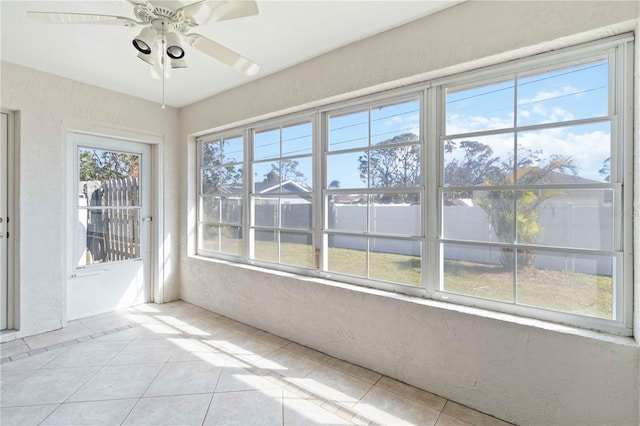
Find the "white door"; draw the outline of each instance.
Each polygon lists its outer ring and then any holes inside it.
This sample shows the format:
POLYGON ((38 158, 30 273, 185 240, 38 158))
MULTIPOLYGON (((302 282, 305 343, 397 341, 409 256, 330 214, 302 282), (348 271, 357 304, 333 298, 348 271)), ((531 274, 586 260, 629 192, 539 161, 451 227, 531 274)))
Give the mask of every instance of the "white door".
POLYGON ((4 113, 0 113, 1 117, 1 127, 0 164, 0 291, 1 295, 0 310, 0 329, 6 329, 8 320, 8 264, 7 260, 8 252, 7 240, 9 236, 8 233, 8 216, 7 212, 8 208, 7 201, 8 188, 7 183, 8 175, 7 170, 8 164, 7 160, 8 150, 8 137, 9 133, 8 124, 8 115, 4 113))
POLYGON ((70 132, 68 136, 72 144, 75 167, 74 186, 68 190, 75 192, 73 214, 73 243, 70 278, 67 285, 67 319, 71 320, 151 301, 151 217, 150 146, 142 143, 80 133, 70 132))

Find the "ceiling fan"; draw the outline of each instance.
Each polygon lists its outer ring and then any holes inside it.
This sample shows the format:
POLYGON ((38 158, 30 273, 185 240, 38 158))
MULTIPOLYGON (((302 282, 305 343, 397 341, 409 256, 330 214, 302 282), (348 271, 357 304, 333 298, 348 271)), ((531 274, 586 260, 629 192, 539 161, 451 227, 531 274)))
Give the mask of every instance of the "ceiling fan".
POLYGON ((128 0, 133 6, 136 19, 111 15, 31 11, 26 14, 39 21, 47 23, 111 25, 129 27, 143 26, 142 31, 131 41, 138 52, 138 57, 152 66, 152 76, 157 77, 169 77, 172 68, 186 68, 185 53, 179 38, 184 39, 190 46, 248 76, 255 75, 259 70, 259 66, 250 60, 220 44, 199 34, 190 31, 197 26, 213 22, 229 20, 251 16, 258 14, 258 8, 255 0, 202 0, 186 5, 178 1, 146 0, 128 0))

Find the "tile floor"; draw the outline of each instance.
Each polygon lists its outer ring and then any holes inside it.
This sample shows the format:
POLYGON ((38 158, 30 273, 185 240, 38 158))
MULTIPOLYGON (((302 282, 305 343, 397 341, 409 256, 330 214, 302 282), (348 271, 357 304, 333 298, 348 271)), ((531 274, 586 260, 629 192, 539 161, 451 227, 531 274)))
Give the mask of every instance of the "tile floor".
POLYGON ((72 322, 64 329, 3 343, 0 347, 1 425, 352 425, 506 425, 506 423, 438 396, 224 317, 184 302, 174 302, 161 305, 149 304, 72 322))

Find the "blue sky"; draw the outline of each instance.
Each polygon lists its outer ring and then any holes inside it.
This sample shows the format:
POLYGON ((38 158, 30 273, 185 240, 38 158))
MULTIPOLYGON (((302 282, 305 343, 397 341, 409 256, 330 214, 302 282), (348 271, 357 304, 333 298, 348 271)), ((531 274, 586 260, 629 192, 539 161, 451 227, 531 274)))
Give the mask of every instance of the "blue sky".
MULTIPOLYGON (((544 124, 608 116, 608 61, 604 58, 598 61, 551 71, 539 71, 518 75, 517 86, 512 79, 463 90, 448 88, 446 96, 445 128, 448 140, 474 140, 488 145, 494 150, 494 155, 506 160, 513 153, 514 137, 518 138, 518 146, 531 150, 541 150, 543 159, 553 155, 570 156, 576 164, 578 176, 588 179, 603 182, 605 177, 598 172, 610 154, 610 124, 606 122, 567 126, 478 137, 455 137, 462 134, 544 124)), ((365 153, 364 149, 405 133, 420 134, 419 100, 418 99, 329 117, 329 152, 326 185, 335 180, 339 181, 341 188, 363 188, 367 185, 360 178, 358 158, 365 153), (346 153, 340 151, 359 148, 363 149, 346 153)), ((310 121, 286 127, 256 133, 254 143, 254 179, 261 181, 277 162, 268 160, 280 156, 301 155, 297 169, 304 174, 303 183, 310 187, 312 183, 312 127, 310 121)), ((225 148, 227 157, 234 152, 241 158, 243 149, 238 145, 238 149, 225 148)), ((445 156, 445 163, 463 155, 459 150, 445 156)))

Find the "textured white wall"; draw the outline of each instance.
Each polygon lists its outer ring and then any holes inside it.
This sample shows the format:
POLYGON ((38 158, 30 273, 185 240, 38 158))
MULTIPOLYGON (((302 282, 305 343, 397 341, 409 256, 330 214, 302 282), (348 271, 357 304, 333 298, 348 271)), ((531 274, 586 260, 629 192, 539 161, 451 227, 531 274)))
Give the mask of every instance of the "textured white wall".
MULTIPOLYGON (((363 291, 336 284, 321 284, 309 279, 193 258, 195 149, 192 142, 182 151, 185 170, 182 225, 181 298, 317 349, 370 368, 505 419, 523 424, 639 424, 639 349, 632 338, 613 338, 532 321, 422 300, 413 300, 376 291, 363 291)), ((480 2, 472 1, 343 48, 180 110, 181 139, 186 140, 188 135, 266 117, 512 59, 637 29, 638 2, 480 2)), ((636 197, 635 218, 640 208, 636 197)), ((637 179, 640 162, 635 160, 637 179)))
MULTIPOLYGON (((1 107, 20 112, 19 181, 19 264, 19 336, 25 336, 60 328, 66 315, 64 311, 66 268, 64 260, 67 239, 70 235, 65 228, 68 211, 65 205, 68 193, 65 164, 67 157, 66 134, 63 126, 67 122, 80 120, 106 127, 125 128, 129 130, 164 135, 164 199, 178 200, 179 163, 174 159, 180 154, 177 142, 178 112, 170 107, 163 111, 157 104, 9 63, 1 62, 1 107)), ((177 284, 178 263, 178 206, 175 201, 165 203, 164 234, 169 243, 166 252, 175 254, 165 261, 165 300, 177 299, 179 288, 177 284)))

